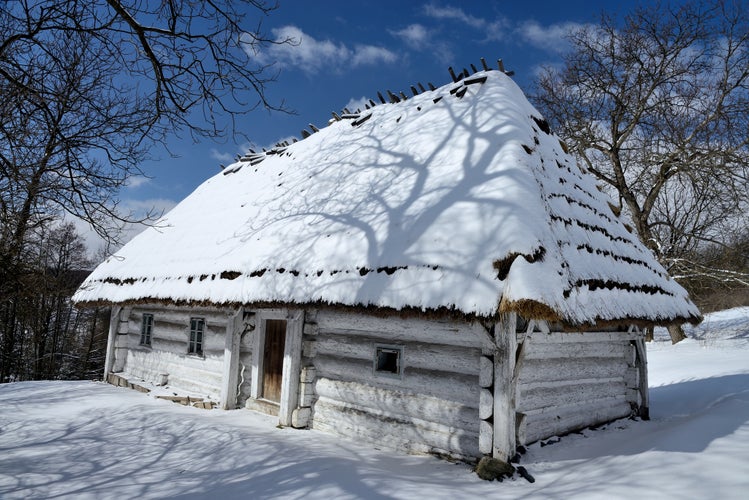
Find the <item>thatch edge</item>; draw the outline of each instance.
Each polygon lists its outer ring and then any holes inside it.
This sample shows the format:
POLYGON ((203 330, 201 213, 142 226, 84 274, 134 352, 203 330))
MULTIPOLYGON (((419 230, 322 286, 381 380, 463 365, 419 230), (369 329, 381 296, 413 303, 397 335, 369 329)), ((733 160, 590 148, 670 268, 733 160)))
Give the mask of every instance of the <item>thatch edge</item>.
POLYGON ((94 301, 82 301, 75 304, 77 308, 88 308, 118 306, 153 305, 184 307, 205 307, 237 309, 241 307, 249 309, 277 309, 282 308, 305 309, 323 309, 335 311, 365 314, 382 318, 396 316, 402 319, 452 320, 470 323, 475 322, 490 323, 499 321, 500 314, 514 312, 528 320, 542 320, 560 325, 563 331, 591 331, 596 329, 626 327, 633 325, 642 328, 657 326, 668 327, 688 323, 696 326, 702 321, 703 317, 676 317, 659 321, 646 318, 596 319, 586 323, 571 322, 559 316, 546 304, 528 299, 513 301, 501 300, 496 314, 484 315, 473 313, 466 313, 453 307, 446 307, 425 309, 409 306, 398 309, 385 306, 348 305, 318 301, 304 303, 273 301, 260 301, 248 303, 230 302, 219 303, 206 300, 199 301, 150 298, 142 298, 125 301, 113 302, 100 300, 94 301))

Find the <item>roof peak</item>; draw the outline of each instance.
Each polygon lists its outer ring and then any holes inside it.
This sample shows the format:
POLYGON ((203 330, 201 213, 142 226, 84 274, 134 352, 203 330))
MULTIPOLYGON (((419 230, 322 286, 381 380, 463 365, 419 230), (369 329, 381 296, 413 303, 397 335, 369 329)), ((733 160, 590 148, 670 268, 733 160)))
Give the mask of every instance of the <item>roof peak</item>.
MULTIPOLYGON (((292 144, 304 140, 321 129, 310 122, 307 129, 302 129, 300 134, 301 139, 295 138, 277 142, 272 149, 260 148, 259 152, 250 147, 245 155, 237 155, 236 162, 249 162, 251 166, 262 162, 268 155, 281 154, 292 144)), ((472 73, 465 67, 457 74, 451 65, 447 68, 453 84, 465 80, 467 84, 482 83, 487 79, 473 81, 469 78, 480 71, 498 71, 510 77, 514 75, 514 71, 506 71, 502 57, 497 60, 497 69, 490 68, 485 59, 481 56, 480 61, 483 70, 479 70, 472 62, 470 66, 472 73)), ((327 125, 344 120, 352 120, 352 125, 357 125, 366 120, 368 116, 362 119, 362 114, 378 105, 373 99, 367 98, 365 105, 365 110, 358 109, 352 111, 345 107, 339 112, 331 111, 332 118, 328 120, 327 125)), ((385 92, 387 98, 379 91, 375 92, 381 104, 396 104, 410 99, 402 90, 396 94, 387 88, 385 92)), ((428 91, 420 81, 414 85, 410 85, 410 89, 414 97, 426 92, 438 90, 431 81, 427 81, 428 91)), ((224 171, 224 174, 234 173, 239 168, 231 168, 224 171)), ((225 169, 223 164, 220 169, 225 169)), ((456 94, 452 90, 450 94, 456 94)))

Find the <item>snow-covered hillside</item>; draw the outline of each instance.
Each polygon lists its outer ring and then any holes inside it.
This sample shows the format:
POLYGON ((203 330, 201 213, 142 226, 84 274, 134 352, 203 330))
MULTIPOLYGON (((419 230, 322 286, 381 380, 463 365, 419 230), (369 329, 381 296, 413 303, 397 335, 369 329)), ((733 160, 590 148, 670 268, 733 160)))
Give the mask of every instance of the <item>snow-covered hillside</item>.
POLYGON ((657 341, 649 345, 651 421, 621 420, 607 426, 531 445, 520 463, 536 478, 533 484, 520 477, 500 483, 481 482, 467 465, 446 462, 432 457, 409 456, 366 447, 319 432, 275 428, 273 419, 246 410, 208 411, 180 406, 136 392, 94 382, 32 382, 0 385, 0 498, 198 498, 209 494, 218 498, 611 498, 746 498, 749 491, 749 307, 709 314, 701 326, 687 330, 691 338, 673 347, 664 332, 657 332, 657 341))

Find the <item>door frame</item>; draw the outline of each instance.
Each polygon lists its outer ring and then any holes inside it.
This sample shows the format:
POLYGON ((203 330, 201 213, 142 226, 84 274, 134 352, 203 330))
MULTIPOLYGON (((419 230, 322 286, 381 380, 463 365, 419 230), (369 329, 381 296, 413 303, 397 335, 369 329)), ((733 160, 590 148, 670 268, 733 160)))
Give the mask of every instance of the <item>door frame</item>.
POLYGON ((265 320, 287 320, 286 329, 282 373, 281 392, 279 408, 279 424, 285 426, 291 425, 292 412, 298 407, 299 395, 298 395, 301 366, 302 336, 304 312, 300 310, 278 309, 257 310, 256 317, 256 332, 253 340, 252 357, 252 372, 250 398, 257 399, 261 397, 263 384, 262 380, 264 373, 263 367, 265 343, 265 320))

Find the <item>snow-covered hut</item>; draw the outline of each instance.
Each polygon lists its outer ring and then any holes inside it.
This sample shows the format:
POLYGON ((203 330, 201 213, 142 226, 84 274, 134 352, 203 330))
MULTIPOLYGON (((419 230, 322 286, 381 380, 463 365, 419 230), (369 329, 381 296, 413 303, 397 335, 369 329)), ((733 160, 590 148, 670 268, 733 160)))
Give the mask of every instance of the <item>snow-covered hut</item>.
POLYGON ((205 182, 154 226, 144 231, 94 271, 74 296, 79 305, 112 304, 113 310, 105 372, 215 398, 224 409, 243 407, 278 414, 280 425, 317 428, 407 451, 445 454, 469 460, 488 454, 506 460, 518 445, 648 410, 647 373, 642 327, 700 321, 700 312, 614 211, 589 174, 578 166, 514 82, 503 71, 488 70, 458 75, 452 83, 436 89, 412 88, 413 97, 390 92, 356 112, 334 113, 328 126, 303 133, 303 140, 245 156, 205 182))

